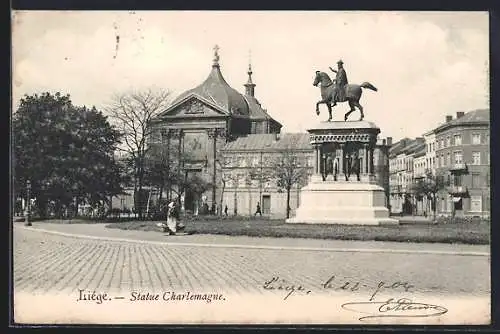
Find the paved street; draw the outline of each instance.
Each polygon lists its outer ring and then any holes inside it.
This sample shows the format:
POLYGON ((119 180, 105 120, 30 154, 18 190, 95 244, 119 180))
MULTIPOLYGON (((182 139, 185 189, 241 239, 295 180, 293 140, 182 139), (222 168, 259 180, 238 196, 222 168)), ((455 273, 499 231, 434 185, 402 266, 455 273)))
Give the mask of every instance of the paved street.
POLYGON ((489 256, 459 256, 432 254, 378 254, 347 252, 230 248, 210 248, 193 245, 155 244, 85 239, 50 234, 16 227, 14 231, 14 287, 16 292, 39 293, 74 292, 78 289, 121 290, 147 289, 157 291, 172 289, 196 291, 206 289, 238 293, 268 293, 263 287, 264 282, 278 276, 293 284, 301 284, 310 289, 333 292, 339 289, 321 290, 321 286, 332 274, 336 277, 333 285, 361 281, 357 293, 368 293, 381 282, 408 282, 414 286, 413 291, 418 293, 484 295, 489 294, 489 256))
MULTIPOLYGON (((227 246, 234 245, 253 247, 298 248, 334 249, 355 250, 364 249, 369 250, 373 249, 393 251, 424 252, 481 253, 489 254, 490 245, 444 244, 446 243, 412 243, 396 242, 340 240, 322 239, 254 237, 198 234, 170 237, 159 231, 124 230, 113 228, 106 228, 104 224, 72 224, 43 222, 33 224, 32 229, 48 231, 57 233, 104 238, 135 240, 147 242, 154 242, 178 244, 197 244, 227 246)), ((16 223, 16 226, 22 226, 22 223, 16 223)))

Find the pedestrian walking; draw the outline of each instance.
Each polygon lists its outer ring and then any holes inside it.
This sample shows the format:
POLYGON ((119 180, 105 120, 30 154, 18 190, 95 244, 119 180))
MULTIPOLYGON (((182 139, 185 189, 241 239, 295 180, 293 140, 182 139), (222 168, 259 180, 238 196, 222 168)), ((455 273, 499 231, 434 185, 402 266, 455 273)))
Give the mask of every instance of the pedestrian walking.
POLYGON ((227 218, 228 215, 228 207, 229 206, 225 205, 224 213, 227 218))
POLYGON ((261 217, 262 215, 260 204, 258 201, 257 204, 256 211, 254 215, 255 217, 258 213, 261 217))

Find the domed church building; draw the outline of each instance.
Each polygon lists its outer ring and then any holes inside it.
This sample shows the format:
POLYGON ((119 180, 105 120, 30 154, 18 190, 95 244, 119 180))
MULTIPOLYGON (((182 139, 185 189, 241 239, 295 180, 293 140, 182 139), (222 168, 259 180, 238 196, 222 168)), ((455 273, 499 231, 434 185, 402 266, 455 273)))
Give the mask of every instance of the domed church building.
POLYGON ((196 212, 202 202, 212 207, 220 196, 221 171, 222 167, 218 160, 222 150, 226 143, 233 141, 242 136, 264 134, 277 134, 281 132, 282 125, 267 113, 255 96, 255 85, 252 81, 252 71, 250 63, 248 70, 248 82, 244 84, 245 90, 244 95, 231 87, 224 79, 219 61, 218 46, 214 50, 214 57, 209 75, 201 84, 179 95, 165 111, 155 120, 154 131, 151 141, 166 145, 168 153, 176 157, 181 157, 182 167, 172 165, 171 168, 176 168, 178 173, 183 173, 186 180, 193 176, 201 177, 211 184, 211 189, 200 195, 188 190, 182 198, 184 210, 196 212))

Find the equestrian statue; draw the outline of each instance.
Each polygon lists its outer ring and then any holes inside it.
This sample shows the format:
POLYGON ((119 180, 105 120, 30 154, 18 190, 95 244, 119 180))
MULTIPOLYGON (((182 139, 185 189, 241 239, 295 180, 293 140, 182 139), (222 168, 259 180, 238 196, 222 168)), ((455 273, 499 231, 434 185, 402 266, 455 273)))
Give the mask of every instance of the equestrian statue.
POLYGON ((337 102, 348 102, 351 110, 345 114, 344 121, 347 121, 348 116, 354 111, 356 106, 358 108, 361 114, 360 121, 364 118, 363 108, 359 102, 362 94, 362 88, 377 91, 377 88, 368 82, 364 82, 360 85, 354 84, 349 84, 342 60, 337 61, 338 69, 336 70, 330 67, 330 70, 336 73, 336 78, 332 81, 326 72, 317 71, 313 85, 316 86, 320 85, 321 95, 322 99, 316 103, 316 112, 318 116, 320 113, 319 108, 319 104, 326 104, 329 114, 328 122, 332 120, 332 107, 336 106, 337 102))

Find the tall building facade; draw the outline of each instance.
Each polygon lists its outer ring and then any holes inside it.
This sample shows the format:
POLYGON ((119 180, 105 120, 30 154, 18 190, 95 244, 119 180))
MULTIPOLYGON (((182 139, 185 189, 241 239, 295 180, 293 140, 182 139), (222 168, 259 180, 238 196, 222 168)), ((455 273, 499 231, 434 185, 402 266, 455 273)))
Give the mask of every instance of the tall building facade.
POLYGON ((477 110, 466 113, 458 111, 454 120, 452 116, 446 116, 445 122, 432 131, 435 135, 437 148, 436 153, 437 164, 436 173, 443 176, 446 182, 446 187, 440 191, 437 209, 440 214, 447 215, 489 216, 490 210, 490 144, 489 133, 490 129, 489 110, 477 110))
POLYGON ((424 134, 422 138, 413 139, 405 138, 394 144, 390 150, 390 172, 391 208, 393 213, 424 215, 433 211, 432 200, 412 193, 410 186, 427 177, 429 173, 435 178, 441 178, 443 185, 437 195, 436 202, 436 211, 438 215, 490 216, 490 175, 489 110, 475 110, 467 113, 463 112, 457 112, 455 120, 452 115, 447 115, 444 123, 424 134))
POLYGON ((414 213, 416 204, 412 195, 412 187, 414 180, 414 163, 415 153, 421 151, 425 146, 424 138, 420 137, 415 139, 403 138, 392 146, 389 151, 389 163, 390 195, 391 213, 400 214, 410 214, 414 213))

